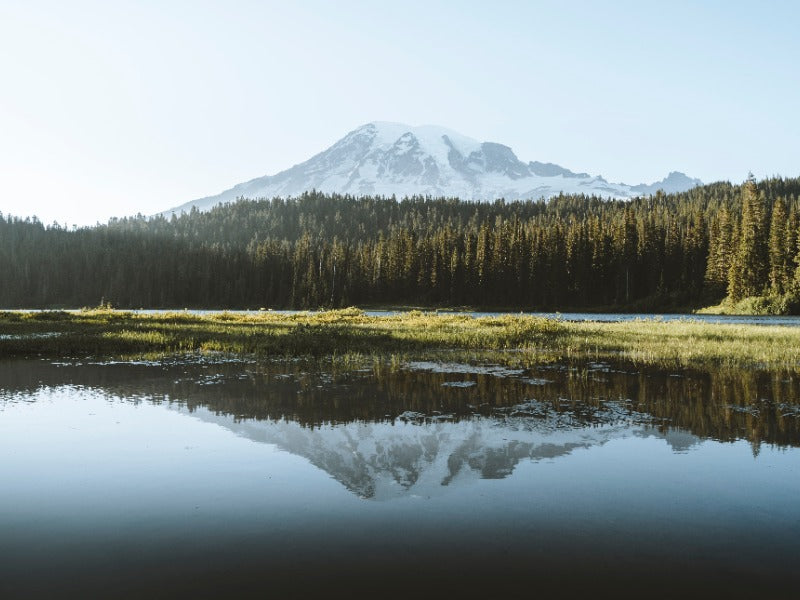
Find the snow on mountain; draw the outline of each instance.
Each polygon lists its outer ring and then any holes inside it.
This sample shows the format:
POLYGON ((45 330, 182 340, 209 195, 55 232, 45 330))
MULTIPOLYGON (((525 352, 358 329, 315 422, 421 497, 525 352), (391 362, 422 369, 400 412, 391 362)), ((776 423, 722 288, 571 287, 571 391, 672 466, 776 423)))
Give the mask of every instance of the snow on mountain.
POLYGON ((456 197, 463 199, 487 201, 503 198, 508 200, 548 198, 560 194, 583 194, 622 198, 653 194, 660 189, 669 192, 684 191, 702 183, 681 173, 673 172, 660 182, 635 186, 608 182, 600 176, 578 173, 551 163, 521 162, 508 146, 491 142, 480 142, 439 126, 412 127, 398 123, 372 122, 357 128, 326 150, 301 163, 275 175, 260 177, 237 185, 219 194, 183 204, 165 213, 186 211, 195 206, 201 210, 242 197, 251 199, 295 196, 313 189, 323 192, 356 195, 375 195, 403 197, 417 195, 456 197))

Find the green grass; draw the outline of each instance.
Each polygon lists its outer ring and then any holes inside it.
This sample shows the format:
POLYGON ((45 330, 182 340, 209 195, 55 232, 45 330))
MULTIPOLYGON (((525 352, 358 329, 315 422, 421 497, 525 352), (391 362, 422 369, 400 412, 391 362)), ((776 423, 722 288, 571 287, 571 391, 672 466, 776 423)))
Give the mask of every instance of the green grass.
POLYGON ((156 355, 196 351, 211 351, 277 357, 377 356, 398 359, 482 360, 510 364, 534 363, 544 360, 619 359, 647 365, 692 367, 711 366, 738 367, 744 366, 794 368, 800 366, 800 328, 769 326, 714 324, 691 321, 662 322, 650 320, 613 323, 573 323, 555 319, 511 315, 475 318, 461 314, 440 314, 411 311, 392 316, 366 316, 359 308, 321 312, 245 315, 226 313, 199 315, 183 312, 149 315, 103 309, 74 312, 55 311, 36 313, 0 312, 0 357, 39 355, 57 357, 156 355))
POLYGON ((800 298, 791 292, 783 295, 761 296, 746 297, 736 302, 727 297, 721 301, 718 305, 710 306, 696 310, 697 314, 747 315, 791 315, 800 313, 800 298))

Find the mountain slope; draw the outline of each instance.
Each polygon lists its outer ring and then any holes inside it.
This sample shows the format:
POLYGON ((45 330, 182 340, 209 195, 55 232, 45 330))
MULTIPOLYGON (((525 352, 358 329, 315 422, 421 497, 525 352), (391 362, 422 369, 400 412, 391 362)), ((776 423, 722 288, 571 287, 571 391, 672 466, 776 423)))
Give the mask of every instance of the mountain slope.
POLYGON ((601 177, 571 171, 553 163, 521 162, 509 147, 494 142, 479 142, 444 128, 432 126, 412 127, 398 123, 374 122, 359 127, 327 149, 304 162, 275 175, 260 177, 237 185, 217 195, 189 202, 167 212, 179 212, 196 207, 202 210, 240 198, 265 198, 295 196, 312 189, 327 193, 394 196, 427 195, 486 201, 502 198, 511 200, 548 198, 560 194, 584 194, 625 198, 651 194, 660 189, 670 192, 684 191, 702 183, 676 171, 660 182, 635 186, 610 183, 601 177))

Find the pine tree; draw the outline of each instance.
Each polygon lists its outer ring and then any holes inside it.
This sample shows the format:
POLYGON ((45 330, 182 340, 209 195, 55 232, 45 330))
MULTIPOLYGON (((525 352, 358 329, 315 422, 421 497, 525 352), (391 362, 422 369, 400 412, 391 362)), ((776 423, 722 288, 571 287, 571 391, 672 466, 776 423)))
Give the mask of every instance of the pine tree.
POLYGON ((733 223, 727 205, 723 205, 719 211, 717 219, 713 223, 709 233, 709 246, 705 281, 710 296, 723 296, 727 287, 732 261, 734 255, 733 242, 733 223))
MULTIPOLYGON (((742 254, 738 251, 732 254, 728 274, 728 298, 733 301, 737 302, 746 296, 743 279, 742 254)), ((734 223, 732 231, 732 240, 736 240, 740 238, 740 228, 739 223, 734 223)))
POLYGON ((781 295, 787 291, 790 279, 789 258, 786 253, 787 223, 787 213, 786 206, 782 199, 778 197, 773 206, 769 238, 769 272, 770 290, 772 294, 781 295))
POLYGON ((735 275, 741 285, 740 290, 737 286, 732 292, 729 288, 729 295, 735 300, 745 297, 761 295, 767 286, 769 269, 768 254, 768 240, 766 208, 766 200, 764 192, 760 192, 751 173, 741 190, 742 198, 742 216, 740 228, 739 243, 735 267, 740 272, 735 275))
POLYGON ((712 184, 685 194, 666 194, 626 202, 563 195, 548 202, 474 203, 451 199, 414 198, 402 201, 309 193, 297 198, 238 202, 169 219, 140 217, 114 220, 107 225, 73 231, 35 221, 0 217, 0 307, 95 306, 101 297, 119 306, 242 308, 257 306, 315 308, 324 305, 415 302, 552 308, 598 306, 649 301, 718 301, 729 287, 733 298, 762 293, 800 295, 800 248, 798 244, 800 179, 772 179, 756 184, 751 179, 738 189, 726 183, 712 184))
POLYGON ((704 275, 706 270, 706 264, 708 252, 708 244, 706 223, 702 211, 694 210, 686 235, 684 257, 685 263, 684 272, 690 297, 697 297, 702 289, 704 275))

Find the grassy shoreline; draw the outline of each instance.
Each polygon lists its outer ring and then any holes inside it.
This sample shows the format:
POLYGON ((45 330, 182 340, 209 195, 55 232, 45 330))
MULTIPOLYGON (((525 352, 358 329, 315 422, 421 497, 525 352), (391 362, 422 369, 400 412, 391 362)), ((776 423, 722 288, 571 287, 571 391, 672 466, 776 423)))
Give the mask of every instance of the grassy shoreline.
POLYGON ((377 356, 407 359, 477 360, 513 364, 558 360, 624 360, 638 364, 671 367, 746 367, 800 369, 800 328, 756 325, 712 324, 689 320, 672 321, 642 320, 615 323, 577 322, 526 316, 474 317, 462 314, 411 311, 389 316, 368 316, 357 308, 289 314, 264 312, 253 316, 221 312, 202 316, 186 312, 143 314, 104 309, 76 311, 0 312, 0 358, 27 356, 67 357, 163 355, 186 352, 222 352, 270 357, 377 356))
POLYGON ((800 298, 792 292, 782 295, 774 295, 746 297, 738 301, 734 301, 727 297, 718 304, 697 309, 694 314, 717 315, 740 315, 763 316, 788 316, 800 313, 800 298))

